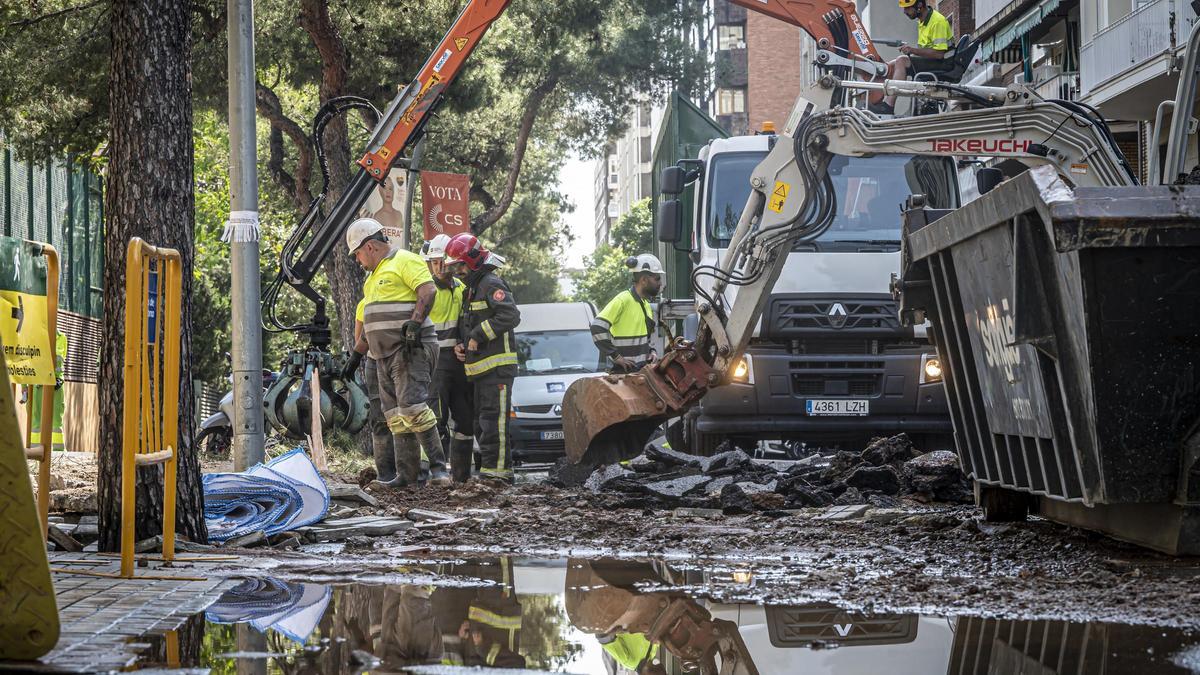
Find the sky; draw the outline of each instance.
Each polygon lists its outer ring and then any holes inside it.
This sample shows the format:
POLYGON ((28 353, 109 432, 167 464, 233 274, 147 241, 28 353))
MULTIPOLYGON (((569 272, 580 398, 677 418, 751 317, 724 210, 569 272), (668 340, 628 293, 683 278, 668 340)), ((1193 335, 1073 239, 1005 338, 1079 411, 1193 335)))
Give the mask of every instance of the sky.
POLYGON ((593 200, 594 162, 582 160, 573 155, 568 158, 559 174, 558 190, 575 206, 575 211, 564 216, 564 221, 575 239, 567 248, 564 266, 574 268, 582 267, 583 259, 593 251, 595 246, 593 200))

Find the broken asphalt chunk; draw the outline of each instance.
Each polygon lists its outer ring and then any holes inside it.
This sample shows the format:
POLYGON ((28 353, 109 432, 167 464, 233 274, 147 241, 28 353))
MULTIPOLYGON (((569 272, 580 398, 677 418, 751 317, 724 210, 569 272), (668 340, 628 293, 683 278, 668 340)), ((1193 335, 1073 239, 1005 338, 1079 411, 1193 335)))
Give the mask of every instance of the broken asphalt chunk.
POLYGON ((583 486, 593 492, 599 492, 616 479, 632 476, 635 474, 619 464, 610 464, 598 468, 589 476, 583 486))

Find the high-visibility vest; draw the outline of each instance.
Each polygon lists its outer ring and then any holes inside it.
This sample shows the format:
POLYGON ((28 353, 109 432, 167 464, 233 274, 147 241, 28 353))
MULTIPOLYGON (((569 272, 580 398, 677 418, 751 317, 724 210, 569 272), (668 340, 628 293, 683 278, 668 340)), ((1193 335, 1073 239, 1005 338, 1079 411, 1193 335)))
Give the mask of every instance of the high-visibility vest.
MULTIPOLYGON (((355 317, 362 321, 364 334, 369 346, 372 357, 378 359, 389 357, 399 349, 403 342, 401 328, 412 316, 417 300, 416 288, 433 281, 425 262, 416 254, 406 250, 396 250, 378 264, 364 282, 360 316, 355 317)), ((427 316, 423 325, 422 340, 431 343, 437 341, 433 324, 427 316)))

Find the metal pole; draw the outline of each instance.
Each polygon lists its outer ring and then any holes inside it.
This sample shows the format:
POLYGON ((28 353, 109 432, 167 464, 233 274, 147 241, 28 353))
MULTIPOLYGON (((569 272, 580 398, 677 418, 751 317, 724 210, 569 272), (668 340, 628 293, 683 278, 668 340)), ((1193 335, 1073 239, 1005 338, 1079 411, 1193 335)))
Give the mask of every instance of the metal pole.
MULTIPOLYGON (((404 221, 404 231, 401 239, 401 244, 404 249, 410 249, 413 226, 412 221, 413 199, 420 166, 420 161, 426 139, 422 137, 414 148, 412 158, 406 173, 406 186, 404 221)), ((418 230, 418 236, 422 236, 422 230, 418 230)))
POLYGON ((258 239, 256 148, 254 26, 253 0, 227 0, 228 20, 228 57, 231 215, 225 234, 231 245, 231 270, 232 348, 234 409, 232 453, 235 471, 243 471, 264 460, 264 424, 263 413, 259 246, 258 239))

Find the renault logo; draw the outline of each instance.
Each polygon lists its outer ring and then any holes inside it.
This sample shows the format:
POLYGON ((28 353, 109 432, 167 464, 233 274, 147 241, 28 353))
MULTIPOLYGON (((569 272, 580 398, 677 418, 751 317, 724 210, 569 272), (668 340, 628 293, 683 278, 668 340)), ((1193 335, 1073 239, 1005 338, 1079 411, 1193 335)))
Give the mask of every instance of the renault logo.
POLYGON ((827 312, 828 319, 831 327, 835 329, 841 329, 845 324, 848 317, 848 313, 845 307, 840 303, 834 303, 827 312))
POLYGON ((562 417, 562 404, 555 404, 552 409, 552 413, 556 416, 562 417))

